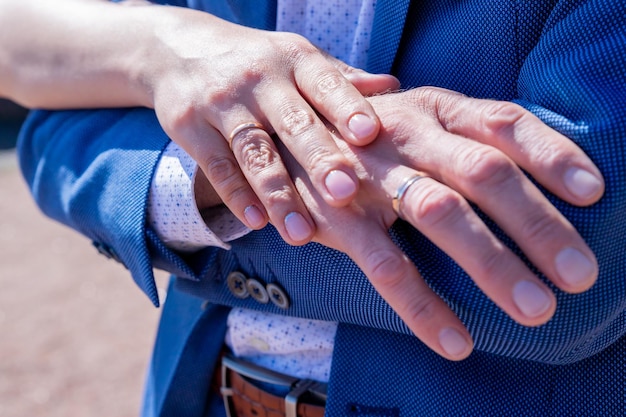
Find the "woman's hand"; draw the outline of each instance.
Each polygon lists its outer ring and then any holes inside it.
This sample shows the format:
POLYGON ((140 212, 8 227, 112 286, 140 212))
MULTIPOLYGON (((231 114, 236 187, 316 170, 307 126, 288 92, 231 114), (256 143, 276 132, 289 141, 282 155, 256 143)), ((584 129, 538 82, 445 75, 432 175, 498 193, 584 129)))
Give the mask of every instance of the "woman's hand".
MULTIPOLYGON (((595 282, 598 270, 595 257, 578 233, 521 171, 520 166, 559 197, 575 205, 590 205, 601 197, 604 185, 599 171, 576 145, 515 104, 470 98, 442 89, 422 88, 401 93, 372 97, 370 101, 381 118, 382 126, 378 139, 366 147, 353 146, 337 138, 336 143, 356 168, 362 186, 358 198, 347 207, 330 207, 317 195, 303 169, 291 161, 296 184, 317 226, 315 241, 347 253, 364 272, 376 289, 421 340, 442 356, 455 360, 466 358, 472 350, 471 337, 453 312, 426 284, 413 264, 389 238, 388 228, 400 215, 454 259, 498 306, 521 325, 537 326, 549 321, 556 308, 555 298, 551 291, 516 255, 497 239, 469 205, 471 200, 493 219, 519 246, 531 262, 560 289, 573 293, 585 291, 595 282), (399 200, 394 211, 391 201, 399 195, 399 200)), ((284 160, 289 160, 288 151, 283 149, 284 160)))
POLYGON ((293 184, 271 137, 276 134, 307 173, 313 186, 326 203, 336 207, 346 206, 356 196, 359 182, 351 164, 339 150, 322 119, 328 120, 346 141, 354 145, 365 145, 373 141, 380 128, 378 116, 363 95, 398 88, 398 81, 392 76, 368 74, 345 65, 321 52, 300 35, 261 31, 226 22, 207 14, 188 9, 152 7, 161 20, 155 27, 155 47, 147 51, 150 68, 144 69, 151 102, 165 131, 195 159, 222 200, 239 219, 252 229, 262 228, 270 220, 288 243, 296 245, 308 242, 314 234, 315 225, 293 184))
POLYGON ((315 226, 293 185, 270 136, 276 133, 309 173, 313 186, 329 205, 340 206, 348 204, 358 192, 358 180, 350 163, 336 147, 320 118, 328 119, 348 142, 362 146, 374 140, 381 126, 372 106, 362 96, 398 88, 398 82, 393 76, 369 74, 349 67, 326 55, 298 35, 257 30, 230 23, 198 10, 153 4, 142 0, 129 0, 119 3, 103 0, 60 0, 53 2, 24 1, 0 1, 0 40, 5 47, 0 51, 0 94, 28 107, 52 109, 144 106, 154 108, 165 131, 197 161, 226 205, 250 228, 259 229, 271 219, 287 242, 301 245, 312 238, 315 226))

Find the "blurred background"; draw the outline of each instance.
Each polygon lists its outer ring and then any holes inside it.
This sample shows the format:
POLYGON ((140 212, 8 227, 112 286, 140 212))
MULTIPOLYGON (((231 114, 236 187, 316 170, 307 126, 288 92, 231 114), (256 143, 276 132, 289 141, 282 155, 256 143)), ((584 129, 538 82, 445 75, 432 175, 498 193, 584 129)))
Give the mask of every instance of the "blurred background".
MULTIPOLYGON (((139 415, 143 380, 160 312, 134 284, 128 272, 120 265, 97 254, 90 241, 77 233, 43 216, 32 200, 19 171, 14 150, 17 131, 27 111, 9 102, 0 100, 0 417, 122 417, 139 415)), ((165 286, 168 277, 161 273, 156 276, 161 289, 165 286)))

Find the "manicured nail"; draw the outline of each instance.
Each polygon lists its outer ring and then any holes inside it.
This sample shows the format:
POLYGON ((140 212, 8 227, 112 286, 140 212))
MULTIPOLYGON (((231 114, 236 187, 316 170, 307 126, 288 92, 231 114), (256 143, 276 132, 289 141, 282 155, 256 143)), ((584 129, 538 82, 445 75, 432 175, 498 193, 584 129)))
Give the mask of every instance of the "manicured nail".
POLYGON ((602 182, 598 177, 591 173, 580 168, 569 168, 564 175, 564 182, 569 191, 578 197, 582 199, 590 198, 597 194, 601 190, 602 182))
POLYGON ((439 336, 439 340, 440 344, 446 353, 453 358, 457 358, 463 356, 467 351, 470 346, 465 338, 456 329, 452 328, 445 328, 440 331, 439 336))
POLYGON ((518 281, 513 288, 513 300, 517 306, 526 317, 532 318, 540 316, 546 312, 552 306, 552 299, 546 292, 546 291, 533 281, 518 281))
POLYGON ((555 262, 557 271, 563 281, 575 287, 585 286, 589 281, 595 278, 596 272, 596 267, 594 262, 577 249, 571 248, 564 248, 556 257, 555 262))
POLYGON ((265 219, 261 211, 255 206, 252 205, 247 207, 244 211, 244 217, 251 228, 256 229, 260 228, 265 224, 265 219))
POLYGON ((357 186, 352 178, 346 173, 340 170, 333 170, 326 176, 325 183, 326 187, 331 195, 338 200, 342 200, 351 196, 356 192, 357 186))
POLYGON ((286 216, 284 221, 285 227, 290 238, 295 241, 301 241, 307 239, 311 235, 312 231, 311 227, 309 224, 301 214, 296 212, 292 212, 286 216))
POLYGON ((348 125, 349 128, 356 138, 361 139, 370 137, 377 129, 377 125, 375 121, 368 116, 363 114, 354 114, 350 119, 348 125))

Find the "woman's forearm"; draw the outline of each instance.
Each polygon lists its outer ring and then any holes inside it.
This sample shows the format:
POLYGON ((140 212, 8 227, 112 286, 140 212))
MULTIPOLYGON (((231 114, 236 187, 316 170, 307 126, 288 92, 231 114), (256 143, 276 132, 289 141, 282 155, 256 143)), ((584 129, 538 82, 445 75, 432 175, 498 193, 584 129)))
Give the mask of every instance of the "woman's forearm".
POLYGON ((120 4, 101 0, 59 0, 52 2, 32 0, 0 0, 0 95, 13 100, 25 106, 41 108, 110 107, 150 105, 150 94, 144 82, 143 66, 147 63, 146 54, 153 47, 155 26, 151 21, 156 13, 147 13, 147 9, 165 9, 142 1, 131 2, 141 7, 126 7, 130 2, 120 4))

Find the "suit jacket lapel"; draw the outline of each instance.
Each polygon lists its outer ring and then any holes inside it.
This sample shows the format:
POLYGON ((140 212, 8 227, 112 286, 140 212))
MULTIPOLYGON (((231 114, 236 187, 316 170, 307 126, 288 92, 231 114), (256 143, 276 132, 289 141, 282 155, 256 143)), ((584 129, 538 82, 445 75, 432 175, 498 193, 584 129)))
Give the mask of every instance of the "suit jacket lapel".
POLYGON ((276 26, 277 0, 229 0, 231 7, 236 13, 236 15, 243 17, 239 23, 248 26, 266 30, 274 30, 276 26))
POLYGON ((366 70, 373 73, 390 73, 399 45, 402 34, 404 28, 410 0, 378 0, 376 8, 372 31, 370 48, 366 70))

